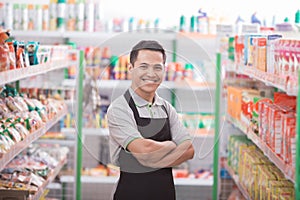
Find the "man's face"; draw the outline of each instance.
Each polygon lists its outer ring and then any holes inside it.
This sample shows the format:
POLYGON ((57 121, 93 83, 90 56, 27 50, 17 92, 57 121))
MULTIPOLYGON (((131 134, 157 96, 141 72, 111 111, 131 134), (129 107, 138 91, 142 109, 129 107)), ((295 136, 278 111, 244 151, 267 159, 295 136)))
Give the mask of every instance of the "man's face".
POLYGON ((134 64, 135 65, 129 64, 129 69, 132 74, 131 76, 132 78, 132 86, 135 91, 138 95, 142 97, 146 97, 154 94, 156 90, 159 86, 162 81, 164 76, 165 68, 163 60, 163 56, 161 52, 148 50, 140 50, 138 54, 137 59, 134 64))

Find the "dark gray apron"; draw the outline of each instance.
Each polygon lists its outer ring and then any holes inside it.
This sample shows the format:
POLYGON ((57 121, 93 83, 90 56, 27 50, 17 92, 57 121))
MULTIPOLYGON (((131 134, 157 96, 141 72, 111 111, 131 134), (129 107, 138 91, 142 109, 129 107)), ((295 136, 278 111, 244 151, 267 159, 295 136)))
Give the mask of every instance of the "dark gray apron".
MULTIPOLYGON (((172 172, 172 168, 168 168, 156 169, 148 167, 141 165, 133 155, 129 152, 122 148, 119 158, 120 168, 120 177, 114 196, 114 200, 175 200, 175 189, 174 185, 172 172)), ((165 118, 144 118, 140 117, 138 111, 132 98, 128 90, 124 95, 129 105, 133 112, 139 131, 144 138, 151 139, 158 141, 163 141, 172 140, 170 129, 169 121, 169 117, 165 118)), ((162 106, 166 113, 168 114, 165 107, 162 106)))

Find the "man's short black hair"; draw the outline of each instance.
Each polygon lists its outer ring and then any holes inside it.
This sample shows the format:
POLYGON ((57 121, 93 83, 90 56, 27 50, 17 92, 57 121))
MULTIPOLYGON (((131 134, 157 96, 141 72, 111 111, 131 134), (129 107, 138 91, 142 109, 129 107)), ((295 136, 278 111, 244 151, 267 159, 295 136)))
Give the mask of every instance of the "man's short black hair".
POLYGON ((160 45, 157 41, 151 40, 143 40, 139 42, 132 48, 132 49, 130 53, 130 62, 133 66, 135 64, 133 63, 137 60, 138 52, 141 50, 149 50, 161 52, 163 56, 163 62, 165 65, 166 59, 166 54, 164 49, 161 44, 160 45))

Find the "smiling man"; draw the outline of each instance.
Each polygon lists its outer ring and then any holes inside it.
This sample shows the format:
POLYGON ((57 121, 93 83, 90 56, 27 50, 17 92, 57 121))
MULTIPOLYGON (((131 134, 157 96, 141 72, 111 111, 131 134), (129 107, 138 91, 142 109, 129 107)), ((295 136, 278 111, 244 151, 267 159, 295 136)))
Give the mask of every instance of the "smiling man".
POLYGON ((156 90, 164 79, 166 56, 164 48, 156 41, 148 40, 143 40, 136 44, 131 50, 130 55, 129 72, 131 73, 132 81, 131 86, 124 94, 113 101, 108 110, 108 121, 110 137, 110 150, 112 163, 120 167, 120 177, 113 196, 113 200, 176 200, 175 190, 172 172, 172 167, 180 164, 194 157, 194 151, 189 134, 180 121, 176 111, 167 101, 158 96, 156 90))

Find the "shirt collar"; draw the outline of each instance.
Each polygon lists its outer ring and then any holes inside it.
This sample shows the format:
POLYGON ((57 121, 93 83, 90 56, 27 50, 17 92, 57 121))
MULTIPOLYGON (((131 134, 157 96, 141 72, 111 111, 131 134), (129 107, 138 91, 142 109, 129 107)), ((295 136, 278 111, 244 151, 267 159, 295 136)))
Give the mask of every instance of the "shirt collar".
MULTIPOLYGON (((134 92, 134 91, 130 86, 129 91, 134 101, 136 106, 141 107, 149 105, 150 103, 144 99, 134 92)), ((154 104, 153 102, 152 106, 159 105, 163 105, 163 100, 155 91, 154 104)))

